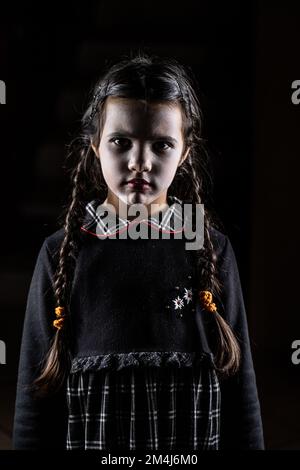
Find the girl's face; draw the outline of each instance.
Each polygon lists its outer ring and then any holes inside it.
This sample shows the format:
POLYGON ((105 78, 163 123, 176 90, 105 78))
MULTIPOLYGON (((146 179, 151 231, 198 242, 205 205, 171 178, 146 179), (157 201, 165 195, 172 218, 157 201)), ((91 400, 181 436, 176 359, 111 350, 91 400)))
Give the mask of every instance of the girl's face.
POLYGON ((183 126, 181 106, 176 103, 160 102, 147 103, 141 100, 116 97, 108 97, 105 106, 105 119, 98 148, 93 145, 94 151, 100 159, 103 176, 108 187, 108 192, 106 202, 114 205, 117 210, 136 203, 143 204, 149 208, 151 204, 165 205, 167 200, 167 190, 174 178, 177 168, 187 157, 189 150, 188 148, 183 155, 184 143, 182 130, 183 126), (148 183, 127 183, 134 178, 141 178, 148 183))

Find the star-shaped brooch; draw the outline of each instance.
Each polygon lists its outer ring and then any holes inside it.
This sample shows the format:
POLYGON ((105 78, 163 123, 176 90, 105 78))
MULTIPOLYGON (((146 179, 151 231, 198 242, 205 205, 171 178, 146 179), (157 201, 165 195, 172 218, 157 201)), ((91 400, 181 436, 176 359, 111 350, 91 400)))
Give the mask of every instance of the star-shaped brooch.
POLYGON ((193 289, 190 289, 184 288, 185 292, 183 298, 185 299, 187 304, 189 304, 192 300, 192 295, 193 297, 192 290, 193 289))
MULTIPOLYGON (((172 299, 173 304, 172 305, 172 306, 176 312, 176 316, 179 318, 183 318, 183 313, 189 304, 192 302, 193 298, 193 289, 191 288, 183 287, 182 292, 179 286, 177 286, 174 288, 178 291, 176 297, 172 299)), ((169 309, 171 308, 170 305, 166 305, 166 308, 169 309)), ((194 307, 191 311, 195 311, 194 307)), ((191 278, 189 275, 189 279, 191 278)))
POLYGON ((177 298, 173 299, 173 301, 175 305, 175 310, 180 309, 182 309, 184 307, 184 303, 183 299, 178 296, 177 298))

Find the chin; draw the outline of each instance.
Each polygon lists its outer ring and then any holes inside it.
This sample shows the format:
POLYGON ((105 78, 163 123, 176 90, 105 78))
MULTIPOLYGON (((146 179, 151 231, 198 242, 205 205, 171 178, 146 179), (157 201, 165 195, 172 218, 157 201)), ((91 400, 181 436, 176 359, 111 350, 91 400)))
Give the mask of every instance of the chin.
POLYGON ((138 192, 133 192, 128 194, 127 197, 127 204, 149 204, 153 198, 147 194, 140 192, 136 191, 138 192))

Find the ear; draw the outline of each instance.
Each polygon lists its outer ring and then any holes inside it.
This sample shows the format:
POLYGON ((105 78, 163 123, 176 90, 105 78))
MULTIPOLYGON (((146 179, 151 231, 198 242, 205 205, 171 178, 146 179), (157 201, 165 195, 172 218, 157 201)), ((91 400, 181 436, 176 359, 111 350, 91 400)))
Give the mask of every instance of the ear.
POLYGON ((188 147, 183 155, 182 155, 178 165, 178 167, 182 165, 183 161, 184 162, 188 155, 190 151, 190 147, 188 147))

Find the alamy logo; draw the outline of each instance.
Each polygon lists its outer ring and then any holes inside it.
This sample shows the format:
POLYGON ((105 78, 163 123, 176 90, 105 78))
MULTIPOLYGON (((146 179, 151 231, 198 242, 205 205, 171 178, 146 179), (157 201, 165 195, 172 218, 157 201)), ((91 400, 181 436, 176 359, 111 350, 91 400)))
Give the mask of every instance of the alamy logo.
POLYGON ((6 104, 6 86, 4 81, 0 80, 0 104, 6 104))
POLYGON ((291 348, 295 350, 292 354, 291 356, 291 360, 294 365, 298 365, 300 362, 300 340, 294 340, 291 346, 291 348))
POLYGON ((296 91, 294 91, 291 96, 291 100, 294 105, 299 105, 300 103, 300 80, 294 80, 292 83, 291 88, 296 91))
POLYGON ((0 340, 0 364, 4 365, 5 363, 6 365, 6 345, 4 341, 0 340))
MULTIPOLYGON (((173 205, 173 212, 169 209, 160 222, 156 215, 149 219, 147 206, 143 204, 132 204, 128 209, 128 216, 137 216, 131 221, 120 228, 117 221, 118 219, 116 209, 112 204, 107 203, 99 206, 94 217, 97 222, 96 232, 99 238, 108 236, 112 239, 119 235, 119 238, 124 239, 130 238, 134 240, 139 239, 158 239, 161 235, 161 238, 170 240, 171 232, 177 240, 184 238, 191 241, 185 243, 186 250, 198 250, 203 247, 204 239, 204 205, 199 203, 195 205, 195 211, 193 211, 193 205, 189 203, 184 203, 182 208, 178 203, 173 205), (102 234, 104 226, 106 233, 102 234), (171 217, 173 221, 170 228, 171 217), (161 231, 159 236, 158 227, 161 231), (176 215, 174 218, 174 211, 176 215)), ((151 204, 153 210, 158 210, 159 204, 151 204)))

